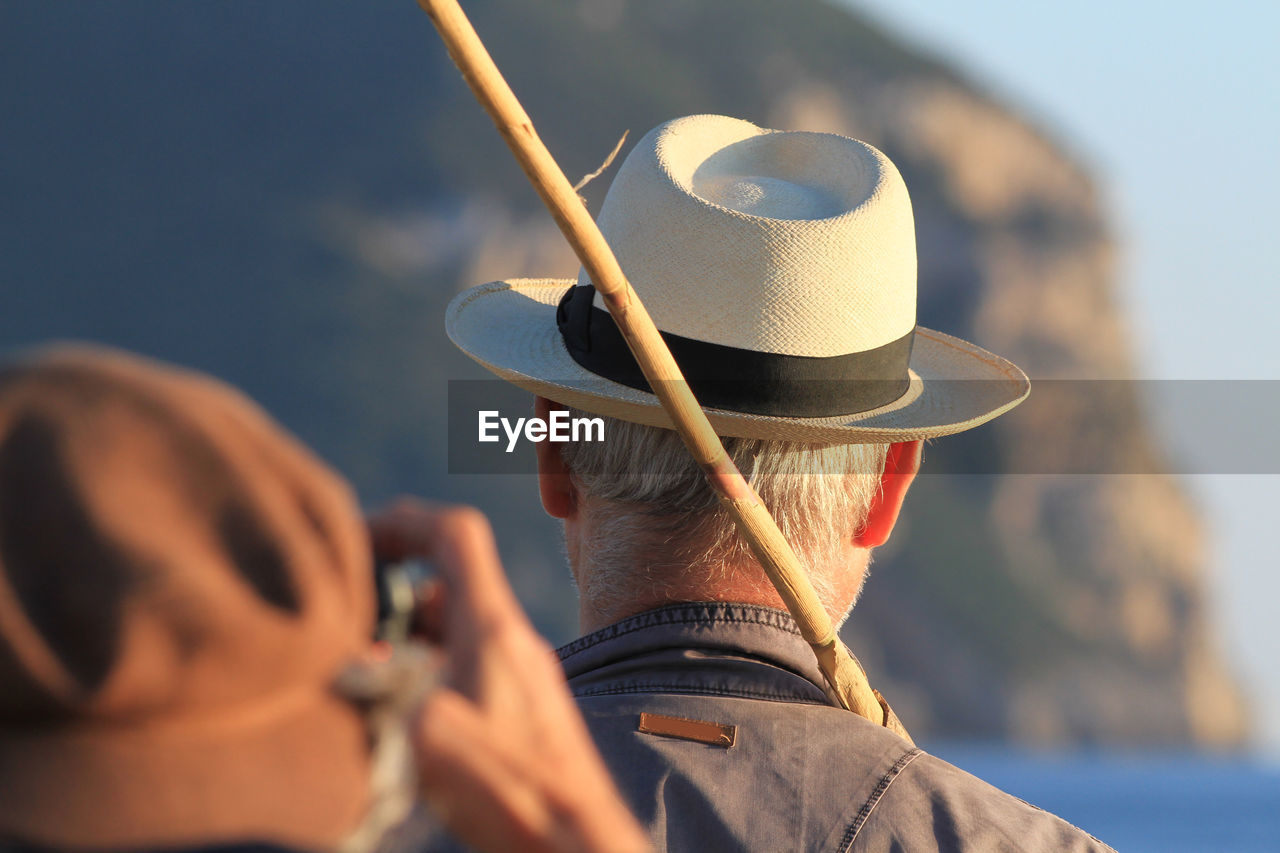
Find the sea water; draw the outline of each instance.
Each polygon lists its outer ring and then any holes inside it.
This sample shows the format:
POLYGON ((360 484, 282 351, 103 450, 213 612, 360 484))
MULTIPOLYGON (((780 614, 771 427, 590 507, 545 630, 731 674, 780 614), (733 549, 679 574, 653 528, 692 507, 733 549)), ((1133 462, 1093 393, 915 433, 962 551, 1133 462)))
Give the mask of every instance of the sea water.
POLYGON ((1118 754, 1044 754, 962 744, 931 744, 928 751, 1029 802, 1057 814, 1124 853, 1280 853, 1280 762, 1245 756, 1118 754))

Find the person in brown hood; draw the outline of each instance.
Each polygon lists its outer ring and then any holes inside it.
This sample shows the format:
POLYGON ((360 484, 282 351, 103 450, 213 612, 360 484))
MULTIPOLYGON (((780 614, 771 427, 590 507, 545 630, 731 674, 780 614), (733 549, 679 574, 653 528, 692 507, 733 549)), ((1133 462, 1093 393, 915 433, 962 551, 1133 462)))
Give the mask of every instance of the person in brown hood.
POLYGON ((347 485, 243 396, 215 380, 106 349, 78 346, 49 349, 0 365, 0 848, 144 850, 268 845, 307 850, 372 849, 398 787, 387 783, 387 742, 400 741, 417 786, 459 837, 483 849, 638 850, 646 846, 586 736, 549 649, 524 618, 502 574, 489 529, 476 511, 403 501, 365 523, 347 485), (443 638, 430 676, 425 668, 401 667, 398 694, 413 695, 430 678, 440 683, 389 726, 378 684, 395 682, 373 651, 373 554, 387 558, 430 557, 443 580, 428 607, 432 633, 443 638))

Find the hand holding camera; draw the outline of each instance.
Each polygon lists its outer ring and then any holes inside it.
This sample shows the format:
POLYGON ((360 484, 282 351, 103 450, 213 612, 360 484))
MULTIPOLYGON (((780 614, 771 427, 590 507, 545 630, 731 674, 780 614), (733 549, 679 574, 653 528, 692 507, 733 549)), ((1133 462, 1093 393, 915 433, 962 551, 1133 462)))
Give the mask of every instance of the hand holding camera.
POLYGON ((435 504, 404 498, 367 519, 375 554, 379 561, 427 560, 438 570, 438 580, 419 594, 413 618, 413 632, 438 646, 442 657, 441 685, 426 697, 417 718, 415 749, 422 792, 463 841, 480 849, 499 849, 513 838, 522 839, 518 849, 533 851, 642 851, 649 843, 622 802, 574 706, 554 652, 528 621, 504 576, 489 522, 475 509, 435 504))

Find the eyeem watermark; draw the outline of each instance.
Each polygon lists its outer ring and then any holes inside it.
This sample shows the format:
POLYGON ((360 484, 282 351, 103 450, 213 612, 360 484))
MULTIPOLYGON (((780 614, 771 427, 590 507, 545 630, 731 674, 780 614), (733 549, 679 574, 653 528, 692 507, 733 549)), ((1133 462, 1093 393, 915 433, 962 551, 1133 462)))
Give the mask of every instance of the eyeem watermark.
MULTIPOLYGON (((1280 443, 1274 440, 1280 420, 1280 380, 1034 380, 1030 397, 991 425, 940 440, 930 448, 922 475, 1087 475, 1247 475, 1280 476, 1280 443)), ((522 436, 531 441, 613 440, 593 416, 574 428, 569 411, 548 412, 548 422, 530 419, 535 407, 528 392, 499 379, 448 380, 447 435, 447 473, 462 475, 537 475, 536 454, 516 452, 522 436)), ((934 380, 934 386, 956 396, 983 393, 983 380, 934 380)), ((584 394, 608 395, 611 387, 602 380, 599 389, 576 378, 563 383, 584 394)), ((646 459, 633 460, 637 471, 646 472, 646 459)))
POLYGON ((604 441, 604 420, 599 417, 583 417, 571 418, 568 412, 563 410, 552 411, 548 420, 535 417, 517 419, 513 422, 509 419, 501 416, 498 410, 480 410, 478 414, 478 441, 484 443, 500 442, 504 433, 507 440, 506 453, 512 453, 522 433, 527 441, 533 442, 604 441))

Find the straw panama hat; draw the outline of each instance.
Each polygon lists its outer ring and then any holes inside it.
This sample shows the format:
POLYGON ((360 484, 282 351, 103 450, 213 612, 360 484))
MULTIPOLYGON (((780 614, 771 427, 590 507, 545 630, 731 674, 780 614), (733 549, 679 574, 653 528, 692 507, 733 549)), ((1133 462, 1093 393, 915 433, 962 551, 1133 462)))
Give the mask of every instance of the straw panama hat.
MULTIPOLYGON (((716 431, 724 436, 849 443, 891 442, 947 435, 974 427, 1016 406, 1029 393, 1029 380, 1017 366, 968 342, 917 325, 915 229, 907 190, 896 168, 881 152, 862 142, 835 134, 767 130, 731 117, 701 115, 670 120, 646 134, 621 165, 597 221, 637 294, 664 336, 716 431)), ((633 422, 672 428, 670 420, 649 388, 584 271, 571 279, 515 279, 484 284, 462 292, 448 305, 445 328, 452 341, 485 368, 513 384, 568 406, 633 422)))

